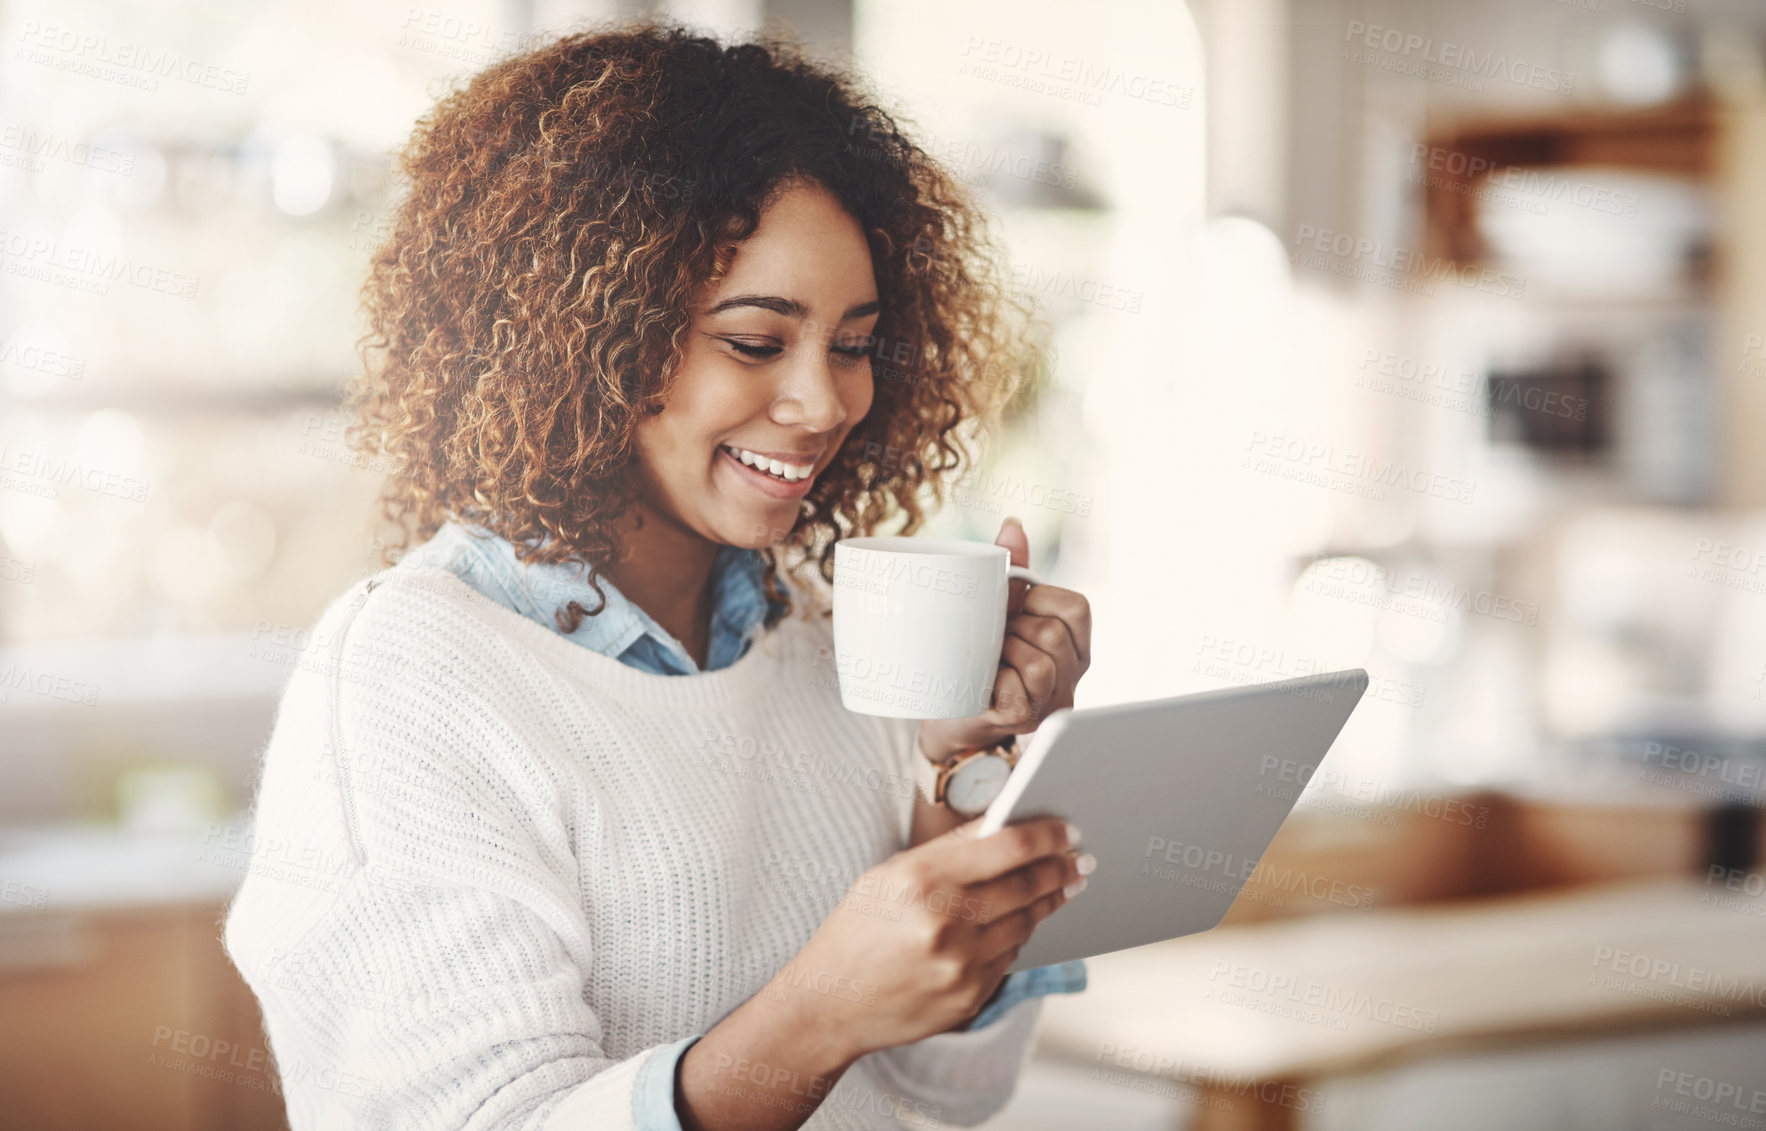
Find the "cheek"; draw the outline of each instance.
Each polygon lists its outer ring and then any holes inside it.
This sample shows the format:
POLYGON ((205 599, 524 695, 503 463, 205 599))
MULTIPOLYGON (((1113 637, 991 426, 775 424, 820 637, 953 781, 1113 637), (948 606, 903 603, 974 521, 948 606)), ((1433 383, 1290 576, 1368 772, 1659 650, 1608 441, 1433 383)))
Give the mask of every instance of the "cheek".
POLYGON ((678 460, 691 460, 714 454, 720 438, 754 416, 758 410, 743 393, 740 382, 724 380, 696 382, 690 387, 678 386, 663 412, 650 423, 657 431, 657 448, 678 460))
POLYGON ((705 437, 712 438, 764 413, 769 403, 769 391, 750 373, 713 368, 680 397, 680 420, 705 437))
POLYGON ((660 426, 657 418, 651 418, 639 423, 632 438, 631 451, 631 461, 640 478, 651 489, 660 488, 666 481, 665 472, 671 462, 669 458, 670 442, 666 430, 660 426))
POLYGON ((685 416, 676 419, 677 406, 671 402, 666 411, 640 423, 633 440, 634 457, 643 466, 645 478, 669 495, 676 495, 709 474, 708 448, 712 446, 685 416))
POLYGON ((844 398, 848 415, 848 431, 857 426, 868 414, 875 401, 875 379, 855 380, 853 390, 844 398))

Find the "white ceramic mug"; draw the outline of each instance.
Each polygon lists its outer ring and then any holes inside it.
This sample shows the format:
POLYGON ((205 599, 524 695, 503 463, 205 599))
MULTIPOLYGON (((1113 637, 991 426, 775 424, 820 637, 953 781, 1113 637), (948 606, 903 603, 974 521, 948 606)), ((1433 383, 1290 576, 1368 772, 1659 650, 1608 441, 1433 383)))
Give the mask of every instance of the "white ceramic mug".
POLYGON ((1002 654, 1010 579, 1046 584, 1035 572, 1011 564, 1006 546, 963 540, 938 540, 898 536, 845 539, 835 546, 833 617, 836 674, 844 706, 855 713, 915 719, 970 718, 988 711, 1002 654))

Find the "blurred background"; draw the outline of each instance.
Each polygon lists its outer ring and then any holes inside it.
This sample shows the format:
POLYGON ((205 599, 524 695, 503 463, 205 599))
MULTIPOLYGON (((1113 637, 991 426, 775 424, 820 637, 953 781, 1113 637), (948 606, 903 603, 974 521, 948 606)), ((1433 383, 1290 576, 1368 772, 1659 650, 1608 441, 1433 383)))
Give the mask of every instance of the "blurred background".
POLYGON ((1077 7, 1052 0, 688 0, 657 7, 592 0, 203 4, 187 0, 58 1, 0 9, 0 1035, 0 1126, 245 1129, 284 1126, 255 1003, 218 947, 220 909, 247 870, 268 867, 324 885, 339 864, 253 839, 244 818, 278 695, 323 604, 377 565, 371 510, 380 471, 346 448, 338 389, 355 369, 356 288, 391 209, 390 156, 434 98, 495 58, 576 21, 659 11, 723 34, 783 23, 827 59, 855 69, 992 210, 1016 287, 1055 328, 1054 379, 927 531, 992 541, 1007 514, 1025 521, 1035 567, 1091 597, 1097 626, 1080 707, 1365 666, 1373 686, 1322 766, 1276 762, 1266 780, 1301 802, 1220 929, 1091 961, 1088 993, 1050 998, 1018 1096, 989 1128, 1681 1128, 1766 1126, 1766 874, 1758 815, 1766 780, 1766 7, 1753 0, 1114 0, 1077 7))

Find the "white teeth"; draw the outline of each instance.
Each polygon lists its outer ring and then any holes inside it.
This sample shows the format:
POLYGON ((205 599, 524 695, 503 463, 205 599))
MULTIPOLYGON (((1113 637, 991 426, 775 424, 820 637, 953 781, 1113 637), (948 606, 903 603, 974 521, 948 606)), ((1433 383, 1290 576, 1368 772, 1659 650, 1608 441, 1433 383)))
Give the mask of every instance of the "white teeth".
POLYGON ((749 450, 726 446, 726 449, 736 456, 741 462, 789 482, 799 481, 809 476, 814 470, 813 465, 790 465, 779 460, 759 455, 749 450))

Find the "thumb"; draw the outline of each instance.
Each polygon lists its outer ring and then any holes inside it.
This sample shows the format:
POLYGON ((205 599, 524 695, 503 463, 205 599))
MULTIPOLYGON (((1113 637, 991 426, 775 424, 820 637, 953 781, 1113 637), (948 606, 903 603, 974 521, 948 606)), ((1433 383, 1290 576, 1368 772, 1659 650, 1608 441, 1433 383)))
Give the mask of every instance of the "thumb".
MULTIPOLYGON (((1019 519, 1015 517, 1006 517, 994 544, 1008 548, 1010 564, 1029 567, 1030 561, 1028 537, 1019 519)), ((1021 580, 1015 580, 1008 583, 1008 615, 1013 615, 1021 610, 1029 584, 1021 580)))
POLYGON ((978 838, 979 832, 985 817, 983 813, 954 826, 943 833, 942 837, 952 842, 972 841, 978 838))
POLYGON ((903 850, 904 853, 930 855, 934 855, 963 843, 975 841, 985 817, 985 812, 953 826, 939 834, 903 850))

